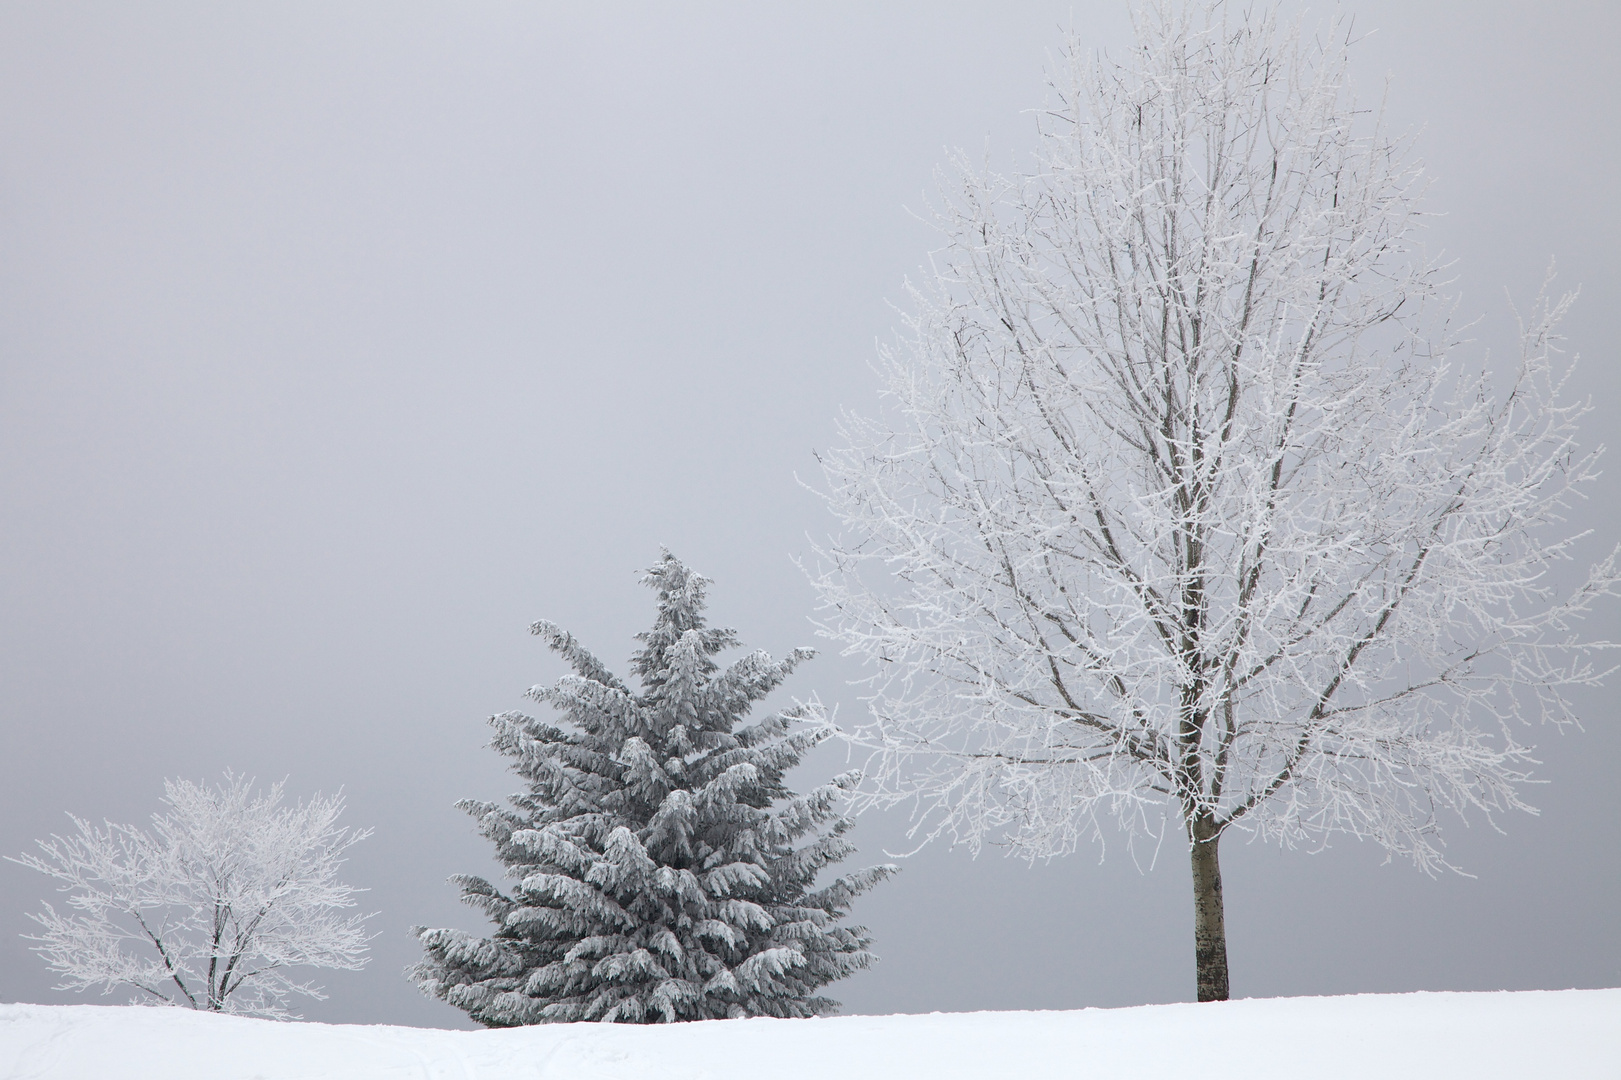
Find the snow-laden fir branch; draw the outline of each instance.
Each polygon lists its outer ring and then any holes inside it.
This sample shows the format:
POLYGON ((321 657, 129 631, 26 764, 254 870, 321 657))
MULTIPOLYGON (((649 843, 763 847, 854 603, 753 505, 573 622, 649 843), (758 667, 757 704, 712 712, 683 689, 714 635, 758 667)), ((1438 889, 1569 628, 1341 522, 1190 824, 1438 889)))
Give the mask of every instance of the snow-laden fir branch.
POLYGON ((779 661, 757 650, 721 668, 716 656, 739 643, 735 631, 706 625, 707 580, 667 553, 643 580, 660 594, 656 621, 631 663, 641 690, 637 693, 557 625, 541 621, 532 628, 574 671, 529 695, 559 712, 558 724, 511 712, 492 717, 494 749, 509 757, 527 787, 505 805, 471 799, 457 805, 473 815, 514 882, 505 891, 481 877, 458 877, 463 899, 496 923, 489 938, 454 929, 415 928, 426 955, 409 973, 421 988, 489 1026, 585 1021, 653 1023, 749 1016, 808 1017, 836 1008, 822 988, 872 963, 866 930, 844 922, 854 898, 894 872, 888 865, 831 875, 835 864, 854 852, 836 804, 859 777, 850 772, 801 795, 788 790, 783 775, 829 733, 810 704, 747 721, 752 706, 775 690, 813 651, 798 648, 779 661))

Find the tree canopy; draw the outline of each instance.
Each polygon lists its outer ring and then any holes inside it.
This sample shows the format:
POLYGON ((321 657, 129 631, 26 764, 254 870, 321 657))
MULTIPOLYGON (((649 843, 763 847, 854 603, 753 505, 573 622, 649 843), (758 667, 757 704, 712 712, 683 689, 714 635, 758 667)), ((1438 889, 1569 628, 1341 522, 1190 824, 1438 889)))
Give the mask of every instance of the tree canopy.
POLYGON ((746 724, 743 717, 813 652, 798 648, 781 661, 754 651, 721 670, 714 657, 738 643, 735 631, 705 625, 706 580, 667 553, 643 580, 659 594, 657 619, 630 663, 640 691, 626 684, 561 628, 543 621, 531 628, 574 672, 529 694, 562 714, 563 727, 514 712, 492 717, 495 749, 508 757, 527 787, 505 804, 464 800, 515 884, 505 892, 481 877, 458 877, 464 900, 486 913, 497 927, 487 939, 456 930, 416 928, 427 955, 413 972, 420 986, 489 1026, 587 1020, 648 1023, 747 1016, 812 1017, 837 1007, 818 990, 872 962, 864 929, 840 924, 854 897, 894 871, 885 865, 816 882, 819 874, 854 851, 834 803, 858 778, 851 772, 800 796, 786 789, 783 775, 830 732, 825 726, 799 724, 806 712, 794 707, 746 724))
POLYGON ((1575 440, 1583 405, 1565 399, 1556 327, 1569 298, 1544 299, 1525 323, 1521 355, 1493 380, 1484 364, 1463 364, 1439 267, 1422 250, 1424 171, 1348 90, 1348 25, 1307 33, 1265 8, 1154 3, 1137 12, 1138 45, 1118 59, 1089 59, 1072 39, 1041 120, 1041 149, 1029 171, 1005 176, 960 162, 935 219, 944 238, 897 344, 881 352, 882 410, 843 418, 841 442, 821 458, 841 537, 820 547, 819 589, 826 634, 870 665, 870 718, 848 736, 872 752, 862 805, 912 804, 922 830, 976 846, 995 835, 1032 858, 1067 852, 1110 822, 1139 837, 1175 820, 1194 858, 1199 997, 1228 993, 1217 841, 1235 828, 1292 846, 1348 832, 1429 869, 1444 865, 1436 812, 1518 809, 1531 761, 1518 722, 1570 720, 1565 690, 1600 676, 1574 624, 1618 582, 1613 555, 1562 594, 1552 571, 1575 552, 1563 515, 1595 469, 1575 440))

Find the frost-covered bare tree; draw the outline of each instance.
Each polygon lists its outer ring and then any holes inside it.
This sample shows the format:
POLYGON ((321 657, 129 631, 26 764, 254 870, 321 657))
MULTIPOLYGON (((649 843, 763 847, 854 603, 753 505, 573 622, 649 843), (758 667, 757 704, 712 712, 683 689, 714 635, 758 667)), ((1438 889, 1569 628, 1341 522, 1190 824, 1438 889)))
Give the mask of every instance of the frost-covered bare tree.
POLYGON ((1573 440, 1583 406, 1564 400, 1555 326, 1569 299, 1545 299, 1523 326, 1522 354, 1493 378, 1459 364, 1438 268, 1421 250, 1423 171, 1347 89, 1347 26, 1307 35, 1272 12, 1217 4, 1140 10, 1137 47, 1121 60, 1087 59, 1071 42, 1031 172, 1002 177, 960 161, 937 218, 945 240, 897 345, 880 353, 885 405, 877 417, 845 416, 839 447, 822 456, 827 498, 846 531, 817 551, 824 632, 871 665, 870 717, 846 736, 872 752, 860 806, 911 803, 921 832, 977 846, 993 837, 1032 859, 1069 851, 1112 821, 1139 838, 1176 821, 1192 853, 1198 999, 1225 999, 1229 988, 1218 844, 1234 828, 1286 845, 1317 844, 1336 831, 1371 840, 1431 871, 1442 865, 1436 811, 1493 813, 1519 807, 1531 757, 1518 738, 1523 722, 1571 720, 1565 691, 1601 675, 1572 624, 1618 584, 1614 555, 1562 593, 1550 573, 1572 551, 1563 512, 1594 469, 1573 440))
POLYGON ((360 914, 350 914, 358 890, 338 881, 343 852, 370 833, 336 826, 343 796, 319 797, 291 807, 283 805, 283 783, 256 794, 250 780, 227 773, 224 784, 216 788, 165 780, 166 811, 153 814, 151 831, 109 823, 102 829, 74 816, 77 834, 38 842, 40 852, 12 860, 58 880, 70 912, 59 912, 50 905, 33 918, 43 928, 33 947, 62 978, 61 989, 130 987, 138 992, 137 1002, 274 1018, 293 1018, 285 1006, 291 994, 324 999, 320 988, 293 979, 292 968, 309 967, 354 970, 364 965, 368 937, 360 914))

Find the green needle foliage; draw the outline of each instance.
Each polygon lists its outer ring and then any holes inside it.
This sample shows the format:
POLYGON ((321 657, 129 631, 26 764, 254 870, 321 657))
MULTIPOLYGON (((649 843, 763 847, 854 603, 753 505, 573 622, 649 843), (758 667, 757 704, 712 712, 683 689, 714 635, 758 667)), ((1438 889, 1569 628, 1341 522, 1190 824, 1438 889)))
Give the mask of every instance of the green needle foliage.
POLYGON ((494 745, 528 786, 507 805, 469 800, 457 804, 474 816, 516 884, 506 893, 481 877, 457 877, 465 901, 487 913, 497 927, 488 939, 451 929, 415 928, 427 955, 410 973, 422 988, 491 1027, 567 1021, 665 1022, 749 1016, 804 1017, 827 1013, 838 1005, 817 991, 872 962, 864 928, 840 925, 854 897, 895 871, 891 866, 871 867, 816 887, 817 873, 854 852, 835 802, 859 777, 850 772, 802 796, 787 790, 782 776, 830 732, 797 706, 744 726, 745 715, 813 651, 798 648, 780 662, 758 651, 721 670, 713 657, 738 643, 735 631, 705 626, 705 580, 667 553, 643 580, 659 592, 658 618, 630 665, 641 687, 637 694, 559 627, 542 621, 532 628, 575 672, 529 694, 563 714, 560 727, 514 712, 493 717, 494 745))

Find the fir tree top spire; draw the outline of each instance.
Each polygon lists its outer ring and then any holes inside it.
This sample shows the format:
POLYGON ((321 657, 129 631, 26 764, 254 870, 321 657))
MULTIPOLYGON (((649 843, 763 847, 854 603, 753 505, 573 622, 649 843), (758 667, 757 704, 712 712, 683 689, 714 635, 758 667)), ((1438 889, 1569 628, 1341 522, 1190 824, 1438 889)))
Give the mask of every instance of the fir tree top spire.
POLYGON ((724 649, 738 645, 737 633, 731 629, 707 627, 705 615, 707 587, 711 580, 692 570, 666 549, 661 549, 661 561, 643 573, 642 583, 657 590, 659 596, 657 617, 653 628, 636 636, 645 646, 632 657, 631 665, 650 697, 655 695, 672 675, 672 661, 679 663, 675 654, 690 651, 689 674, 705 678, 718 669, 712 657, 724 649))

